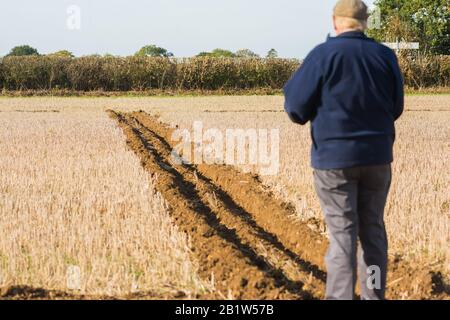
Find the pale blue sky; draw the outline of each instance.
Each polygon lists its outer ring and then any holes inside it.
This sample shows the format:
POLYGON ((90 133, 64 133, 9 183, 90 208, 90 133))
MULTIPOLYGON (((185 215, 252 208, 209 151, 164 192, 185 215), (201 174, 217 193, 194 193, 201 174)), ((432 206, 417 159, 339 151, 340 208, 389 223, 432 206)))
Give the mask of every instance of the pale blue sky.
MULTIPOLYGON (((166 48, 177 56, 182 57, 194 55, 201 51, 208 51, 219 47, 234 51, 241 48, 248 48, 263 56, 271 47, 276 48, 280 56, 302 58, 317 44, 324 41, 328 33, 332 32, 331 15, 335 0, 3 0, 0 9, 0 56, 5 55, 15 45, 28 44, 38 49, 40 53, 48 53, 64 49, 70 50, 77 55, 110 53, 120 55, 132 54, 145 44, 156 44, 166 48), (77 5, 81 11, 81 30, 71 30, 67 29, 67 8, 71 5, 77 5)), ((366 0, 369 6, 374 0, 366 0)))

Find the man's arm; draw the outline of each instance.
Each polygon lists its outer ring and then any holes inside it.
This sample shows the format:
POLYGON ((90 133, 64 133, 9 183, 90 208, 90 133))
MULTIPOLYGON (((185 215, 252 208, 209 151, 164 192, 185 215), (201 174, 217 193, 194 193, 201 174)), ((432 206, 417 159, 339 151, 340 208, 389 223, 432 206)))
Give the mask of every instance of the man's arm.
POLYGON ((284 87, 285 101, 285 110, 293 122, 304 125, 309 121, 313 119, 316 114, 317 105, 319 104, 321 96, 322 75, 322 71, 318 64, 310 54, 305 60, 302 65, 284 87))

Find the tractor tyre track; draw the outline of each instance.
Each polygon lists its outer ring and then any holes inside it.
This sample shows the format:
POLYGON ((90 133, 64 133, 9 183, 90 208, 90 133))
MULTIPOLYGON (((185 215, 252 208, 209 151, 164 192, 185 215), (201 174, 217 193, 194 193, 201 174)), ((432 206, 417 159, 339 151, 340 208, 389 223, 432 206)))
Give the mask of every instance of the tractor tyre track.
MULTIPOLYGON (((127 143, 139 156, 142 164, 156 179, 157 188, 169 204, 171 214, 178 226, 189 235, 195 260, 199 262, 199 273, 205 279, 209 279, 213 275, 217 298, 231 297, 241 299, 317 299, 322 297, 324 288, 324 273, 316 266, 284 247, 277 236, 267 231, 255 221, 252 215, 217 183, 199 169, 190 165, 172 163, 171 156, 172 149, 165 136, 171 131, 144 113, 125 114, 110 112, 111 116, 117 120, 127 138, 127 143)), ((268 199, 264 198, 253 198, 253 202, 261 202, 256 208, 262 208, 273 215, 275 207, 263 202, 268 199)), ((229 172, 232 176, 222 178, 230 179, 237 173, 229 172)), ((244 183, 246 191, 250 183, 244 183)), ((302 238, 297 229, 296 236, 302 238)))

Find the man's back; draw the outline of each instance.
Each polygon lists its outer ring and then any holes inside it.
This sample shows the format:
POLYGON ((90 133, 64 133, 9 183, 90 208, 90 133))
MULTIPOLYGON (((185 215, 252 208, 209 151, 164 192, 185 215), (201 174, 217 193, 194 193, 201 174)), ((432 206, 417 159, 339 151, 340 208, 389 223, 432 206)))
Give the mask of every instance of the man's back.
POLYGON ((315 187, 323 212, 329 235, 329 246, 325 259, 327 271, 326 299, 353 299, 359 272, 361 299, 384 299, 387 279, 388 251, 388 241, 384 221, 384 210, 391 183, 391 163, 393 159, 392 151, 395 138, 394 122, 403 113, 403 81, 395 54, 389 49, 366 37, 363 32, 367 27, 368 7, 362 0, 338 0, 333 12, 333 25, 338 36, 315 48, 308 56, 300 68, 285 86, 285 108, 292 121, 301 124, 311 121, 312 147, 312 160, 315 187), (357 259, 358 238, 361 246, 360 255, 357 259))
POLYGON ((304 124, 311 119, 313 144, 312 149, 312 166, 317 169, 327 169, 346 168, 358 166, 387 164, 392 162, 392 148, 395 137, 394 121, 400 116, 403 110, 403 83, 395 54, 388 48, 368 38, 361 31, 345 32, 336 38, 329 38, 327 42, 316 47, 308 56, 299 70, 285 86, 286 102, 285 108, 292 120, 304 124))

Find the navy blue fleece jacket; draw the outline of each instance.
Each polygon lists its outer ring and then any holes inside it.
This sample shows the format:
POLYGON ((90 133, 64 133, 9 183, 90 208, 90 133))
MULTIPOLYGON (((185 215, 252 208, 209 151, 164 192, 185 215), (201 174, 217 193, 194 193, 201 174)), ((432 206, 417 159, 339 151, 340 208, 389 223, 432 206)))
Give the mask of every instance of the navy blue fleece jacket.
POLYGON ((306 58, 301 66, 284 87, 285 99, 285 110, 293 122, 304 125, 311 120, 312 150, 312 166, 317 169, 340 169, 360 166, 390 164, 393 160, 393 145, 395 138, 395 130, 394 123, 403 112, 404 102, 403 80, 395 53, 390 49, 365 36, 363 32, 351 31, 332 38, 315 48, 306 58))

